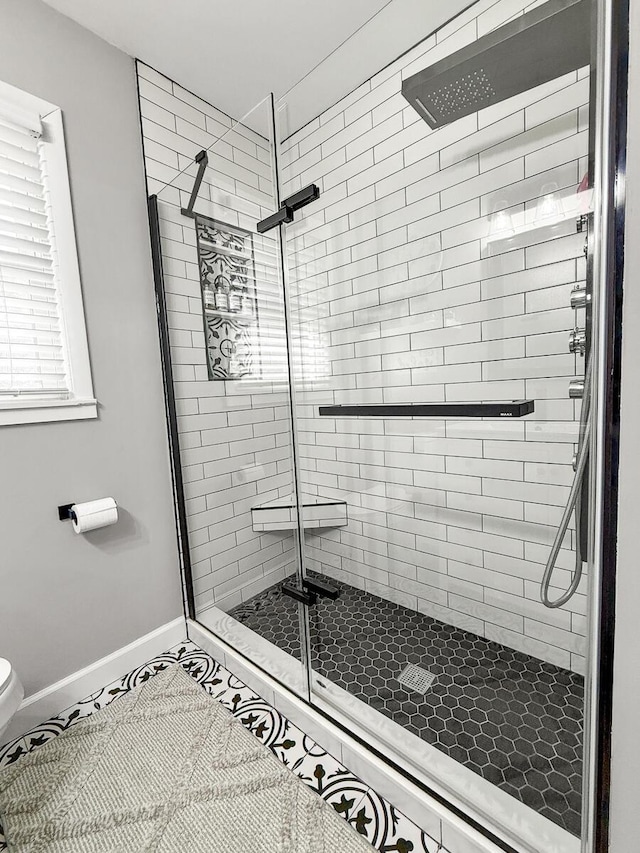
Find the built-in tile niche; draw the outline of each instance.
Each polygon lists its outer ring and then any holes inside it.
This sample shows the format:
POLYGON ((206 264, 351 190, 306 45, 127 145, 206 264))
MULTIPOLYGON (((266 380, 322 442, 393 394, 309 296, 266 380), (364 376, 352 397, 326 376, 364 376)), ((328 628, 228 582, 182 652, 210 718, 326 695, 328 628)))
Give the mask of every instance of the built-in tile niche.
POLYGON ((259 323, 253 236, 251 232, 233 225, 199 215, 196 219, 199 270, 206 344, 208 376, 210 380, 237 380, 257 376, 260 363, 257 350, 259 346, 259 323))

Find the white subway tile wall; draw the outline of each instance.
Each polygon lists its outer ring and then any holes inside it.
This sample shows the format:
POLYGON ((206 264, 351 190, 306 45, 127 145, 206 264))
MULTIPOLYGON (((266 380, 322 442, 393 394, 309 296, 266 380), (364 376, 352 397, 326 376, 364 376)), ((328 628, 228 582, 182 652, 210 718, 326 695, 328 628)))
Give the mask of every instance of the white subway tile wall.
MULTIPOLYGON (((576 232, 576 191, 587 169, 589 79, 584 69, 432 132, 400 94, 402 80, 534 6, 521 0, 482 0, 280 145, 286 193, 316 182, 323 194, 286 228, 291 283, 303 489, 348 501, 349 525, 340 529, 305 531, 307 566, 371 592, 558 665, 580 671, 584 663, 585 580, 576 596, 562 610, 548 610, 539 601, 539 581, 569 489, 579 409, 568 397, 568 379, 584 371, 582 359, 568 353, 568 331, 585 320, 569 308, 570 289, 585 278, 584 235, 576 232), (534 398, 535 412, 520 421, 338 419, 318 416, 318 404, 504 400, 534 398), (495 233, 495 210, 504 211, 516 234, 495 233)), ((561 551, 552 594, 570 583, 576 532, 569 531, 561 551)))
POLYGON ((255 232, 256 222, 274 211, 270 142, 246 126, 238 123, 146 65, 137 62, 145 162, 149 192, 158 194, 167 308, 196 604, 198 612, 213 604, 227 610, 277 582, 296 570, 292 532, 253 531, 251 508, 292 492, 290 405, 284 357, 286 353, 283 305, 273 237, 254 234, 256 260, 261 362, 260 375, 241 380, 215 381, 208 380, 195 228, 193 220, 181 214, 188 201, 196 172, 192 161, 198 151, 215 143, 194 210, 217 220, 255 232))

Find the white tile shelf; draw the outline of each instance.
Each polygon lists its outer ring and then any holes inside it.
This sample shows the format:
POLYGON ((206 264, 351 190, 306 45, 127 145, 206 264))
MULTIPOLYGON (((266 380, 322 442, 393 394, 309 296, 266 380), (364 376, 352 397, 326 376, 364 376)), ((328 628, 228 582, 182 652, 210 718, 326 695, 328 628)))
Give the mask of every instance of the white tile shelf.
POLYGON ((253 257, 251 254, 226 247, 212 242, 200 237, 199 240, 200 245, 217 253, 226 255, 231 257, 238 258, 250 261, 253 261, 253 257))
POLYGON ((206 316, 218 317, 239 320, 254 320, 255 318, 254 312, 248 313, 240 311, 235 312, 229 311, 224 311, 213 309, 205 308, 204 312, 206 316))
MULTIPOLYGON (((257 532, 291 530, 297 528, 296 504, 294 495, 288 495, 252 508, 252 529, 257 532)), ((347 502, 320 496, 303 494, 303 528, 322 528, 346 526, 348 522, 347 502)))

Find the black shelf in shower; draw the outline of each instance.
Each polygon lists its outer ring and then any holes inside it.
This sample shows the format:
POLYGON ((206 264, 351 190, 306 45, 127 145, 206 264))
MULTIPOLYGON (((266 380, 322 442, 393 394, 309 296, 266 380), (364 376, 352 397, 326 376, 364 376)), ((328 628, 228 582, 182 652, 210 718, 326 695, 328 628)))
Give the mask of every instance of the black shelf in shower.
POLYGON ((386 418, 409 417, 470 418, 494 417, 499 418, 515 418, 522 417, 534 411, 534 400, 516 400, 518 401, 477 403, 445 403, 370 405, 341 405, 319 406, 319 416, 340 417, 382 417, 386 418))

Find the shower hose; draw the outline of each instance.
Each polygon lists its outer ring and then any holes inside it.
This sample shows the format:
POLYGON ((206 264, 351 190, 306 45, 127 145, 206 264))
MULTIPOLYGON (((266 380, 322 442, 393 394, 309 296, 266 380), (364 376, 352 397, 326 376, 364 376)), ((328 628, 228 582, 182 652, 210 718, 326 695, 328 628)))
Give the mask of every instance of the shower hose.
POLYGON ((581 506, 581 494, 586 465, 589 453, 591 386, 591 359, 588 359, 585 372, 582 409, 581 410, 579 446, 576 460, 574 480, 570 492, 546 565, 541 584, 540 595, 542 603, 549 608, 557 608, 563 606, 575 593, 580 583, 583 572, 583 559, 580 540, 581 506), (576 538, 575 565, 570 585, 564 593, 554 600, 549 597, 550 586, 555 565, 574 510, 576 517, 576 538))

